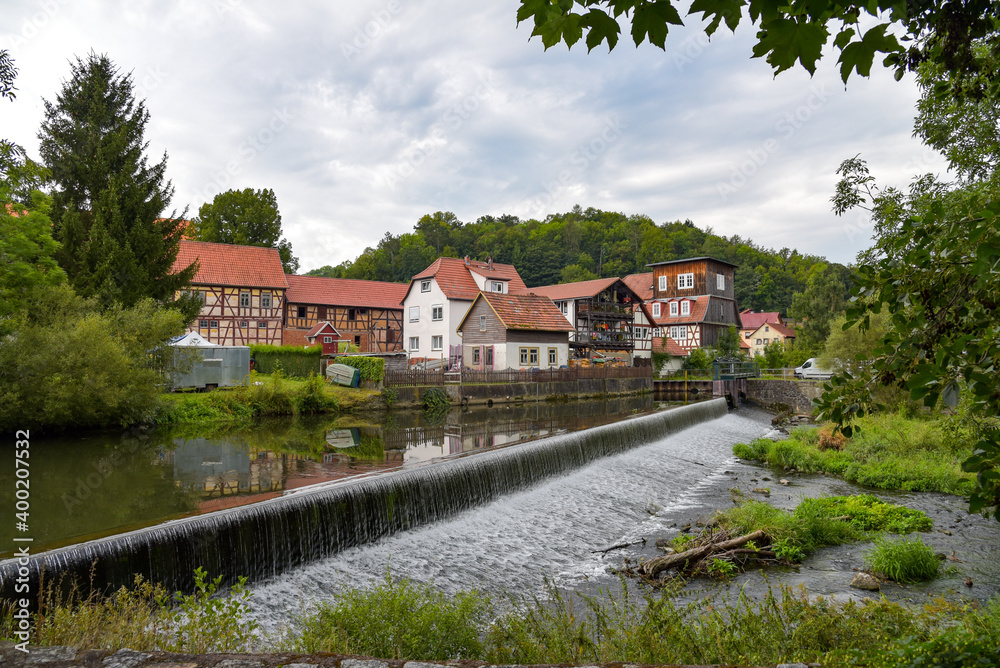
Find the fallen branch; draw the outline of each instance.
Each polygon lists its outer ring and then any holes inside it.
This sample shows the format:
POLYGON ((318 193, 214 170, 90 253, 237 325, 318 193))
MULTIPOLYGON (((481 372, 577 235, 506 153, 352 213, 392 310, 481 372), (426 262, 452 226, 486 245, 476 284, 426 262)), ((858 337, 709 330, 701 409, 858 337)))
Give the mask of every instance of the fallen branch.
POLYGON ((696 567, 698 562, 711 555, 722 552, 727 552, 743 545, 751 541, 758 541, 763 539, 767 536, 761 529, 746 535, 689 549, 681 552, 656 558, 641 565, 638 570, 640 574, 649 577, 655 577, 663 571, 673 568, 691 568, 696 567))
POLYGON ((597 553, 606 554, 611 551, 617 549, 622 549, 636 545, 645 544, 647 540, 644 538, 638 541, 622 543, 610 546, 606 548, 595 550, 591 550, 591 553, 597 553))

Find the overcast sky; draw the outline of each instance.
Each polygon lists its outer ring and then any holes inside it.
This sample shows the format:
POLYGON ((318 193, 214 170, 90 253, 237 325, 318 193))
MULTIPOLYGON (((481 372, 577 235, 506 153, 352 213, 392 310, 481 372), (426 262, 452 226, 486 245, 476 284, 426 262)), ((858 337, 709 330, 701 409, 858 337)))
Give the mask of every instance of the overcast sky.
POLYGON ((626 36, 614 51, 558 46, 546 52, 527 24, 516 27, 517 1, 389 0, 266 2, 262 0, 4 0, 0 48, 9 48, 19 69, 17 102, 0 105, 0 136, 22 143, 36 158, 43 99, 53 100, 70 71, 68 60, 94 51, 107 54, 123 71, 131 71, 152 116, 146 132, 153 158, 168 152, 168 175, 176 189, 174 205, 192 215, 218 192, 233 188, 271 188, 276 192, 285 231, 304 270, 352 259, 388 232, 406 233, 425 212, 451 211, 468 223, 485 214, 514 214, 526 219, 569 210, 574 204, 652 217, 657 223, 687 219, 727 236, 737 234, 767 247, 790 247, 847 264, 870 242, 871 224, 858 214, 835 218, 829 204, 840 161, 860 153, 882 182, 902 185, 915 173, 944 173, 944 161, 911 137, 916 88, 909 77, 899 84, 876 66, 871 79, 853 78, 845 90, 832 57, 825 59, 814 77, 799 69, 773 77, 766 62, 749 58, 756 30, 745 25, 734 36, 723 29, 709 42, 692 18, 690 27, 670 32, 665 52, 647 45, 636 49, 626 36))

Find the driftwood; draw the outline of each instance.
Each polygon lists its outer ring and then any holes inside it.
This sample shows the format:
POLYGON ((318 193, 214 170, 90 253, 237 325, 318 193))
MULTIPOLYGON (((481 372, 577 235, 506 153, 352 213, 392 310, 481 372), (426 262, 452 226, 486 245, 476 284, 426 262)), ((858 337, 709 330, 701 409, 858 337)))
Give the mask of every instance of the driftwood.
POLYGON ((591 550, 591 553, 597 553, 606 554, 612 550, 628 548, 629 547, 646 543, 646 539, 642 538, 641 540, 632 542, 626 542, 617 544, 604 548, 596 550, 591 550))
MULTIPOLYGON (((689 569, 694 567, 700 562, 708 557, 722 553, 733 553, 743 545, 751 541, 761 541, 767 537, 763 530, 758 530, 749 534, 704 545, 690 548, 681 552, 658 557, 642 564, 637 569, 640 575, 647 577, 655 577, 661 572, 674 568, 689 569)), ((759 556, 774 557, 773 551, 759 556)), ((754 550, 740 550, 744 554, 754 552, 754 550)))

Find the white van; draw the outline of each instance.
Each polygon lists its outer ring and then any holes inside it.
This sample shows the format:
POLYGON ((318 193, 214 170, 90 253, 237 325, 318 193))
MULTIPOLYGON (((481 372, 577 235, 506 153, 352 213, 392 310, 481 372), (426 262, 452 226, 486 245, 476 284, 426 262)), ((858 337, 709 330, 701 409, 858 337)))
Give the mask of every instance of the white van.
POLYGON ((828 379, 832 377, 833 372, 819 367, 819 358, 810 358, 794 370, 794 377, 800 379, 828 379))

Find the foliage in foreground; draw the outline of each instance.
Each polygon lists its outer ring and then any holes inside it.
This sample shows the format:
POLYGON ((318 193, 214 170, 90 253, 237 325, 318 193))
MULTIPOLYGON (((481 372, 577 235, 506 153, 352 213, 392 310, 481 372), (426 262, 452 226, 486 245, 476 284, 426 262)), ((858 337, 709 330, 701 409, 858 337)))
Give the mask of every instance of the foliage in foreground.
POLYGON ((878 536, 874 541, 874 548, 867 553, 865 561, 868 569, 896 582, 905 584, 931 580, 938 576, 940 562, 931 549, 918 537, 911 539, 890 539, 878 536))
POLYGON ((772 466, 808 472, 825 472, 840 476, 853 483, 886 490, 931 491, 967 496, 974 487, 973 476, 962 471, 962 462, 968 447, 961 437, 950 437, 941 422, 908 418, 895 414, 870 415, 861 420, 863 429, 845 442, 842 450, 820 448, 821 430, 817 428, 801 428, 793 430, 789 438, 779 441, 757 439, 748 444, 736 444, 733 449, 734 454, 742 459, 762 461, 772 466))

